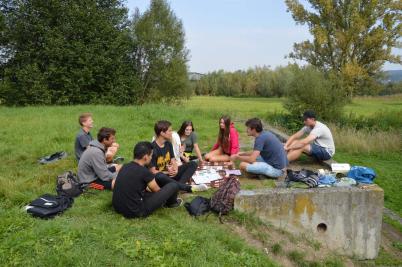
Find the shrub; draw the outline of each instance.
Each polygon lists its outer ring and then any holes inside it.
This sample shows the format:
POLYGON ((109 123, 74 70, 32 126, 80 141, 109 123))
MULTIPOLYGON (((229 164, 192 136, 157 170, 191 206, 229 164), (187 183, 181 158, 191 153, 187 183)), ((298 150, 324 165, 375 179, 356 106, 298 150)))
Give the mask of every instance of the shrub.
POLYGON ((325 74, 310 66, 309 67, 301 68, 295 70, 294 78, 290 84, 287 100, 284 103, 284 107, 295 117, 299 117, 306 110, 314 110, 321 119, 333 121, 341 115, 342 109, 346 102, 346 95, 343 91, 340 83, 336 81, 335 77, 328 74, 325 74))

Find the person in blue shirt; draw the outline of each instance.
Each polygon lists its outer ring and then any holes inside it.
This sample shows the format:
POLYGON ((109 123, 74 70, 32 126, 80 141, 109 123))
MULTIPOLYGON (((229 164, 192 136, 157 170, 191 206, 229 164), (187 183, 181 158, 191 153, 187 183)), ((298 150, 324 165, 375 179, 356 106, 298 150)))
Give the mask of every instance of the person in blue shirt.
POLYGON ((267 131, 263 131, 263 128, 261 120, 257 118, 248 119, 245 124, 247 128, 247 135, 255 137, 255 141, 253 151, 247 152, 240 152, 231 156, 231 160, 241 160, 240 169, 249 173, 276 178, 283 175, 288 164, 287 155, 281 142, 273 133, 267 131))

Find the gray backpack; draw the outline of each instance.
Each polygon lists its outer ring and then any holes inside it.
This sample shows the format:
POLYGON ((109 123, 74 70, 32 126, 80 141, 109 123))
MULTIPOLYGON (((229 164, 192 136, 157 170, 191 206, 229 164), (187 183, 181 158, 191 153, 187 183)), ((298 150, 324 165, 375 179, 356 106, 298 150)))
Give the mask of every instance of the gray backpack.
POLYGON ((83 189, 82 185, 78 182, 78 178, 72 171, 68 171, 58 176, 57 175, 56 188, 57 194, 60 196, 65 196, 74 198, 75 197, 79 196, 83 191, 83 189))

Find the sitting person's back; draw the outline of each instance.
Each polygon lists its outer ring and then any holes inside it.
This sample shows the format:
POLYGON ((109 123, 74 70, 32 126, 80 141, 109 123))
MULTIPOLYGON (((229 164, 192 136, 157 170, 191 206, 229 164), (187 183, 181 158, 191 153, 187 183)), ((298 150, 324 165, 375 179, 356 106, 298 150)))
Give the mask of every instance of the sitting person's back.
POLYGON ((177 182, 168 178, 163 178, 155 179, 155 174, 151 173, 147 167, 151 161, 153 148, 151 143, 147 142, 139 142, 134 149, 134 161, 124 165, 119 174, 116 180, 115 187, 113 193, 112 203, 115 210, 119 213, 128 218, 145 217, 149 215, 154 211, 164 205, 168 207, 178 207, 182 203, 182 199, 177 199, 177 195, 180 188, 184 187, 177 182))
POLYGON ((149 182, 150 182, 154 179, 154 175, 145 167, 135 162, 131 162, 124 165, 119 173, 118 178, 119 176, 118 182, 116 182, 113 194, 112 203, 114 208, 117 212, 122 214, 126 217, 138 217, 143 216, 142 204, 144 196, 144 193, 149 182))

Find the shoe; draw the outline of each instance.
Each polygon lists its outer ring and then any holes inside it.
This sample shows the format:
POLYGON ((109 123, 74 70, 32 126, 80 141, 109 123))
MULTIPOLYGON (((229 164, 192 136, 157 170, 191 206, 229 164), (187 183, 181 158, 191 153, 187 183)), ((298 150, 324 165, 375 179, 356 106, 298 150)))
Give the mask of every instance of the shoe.
POLYGON ((173 208, 180 207, 182 205, 183 201, 181 198, 177 198, 176 203, 171 204, 166 206, 168 208, 173 208))
POLYGON ((208 190, 208 186, 205 184, 200 184, 198 185, 192 185, 191 188, 192 192, 197 192, 204 191, 208 190))

